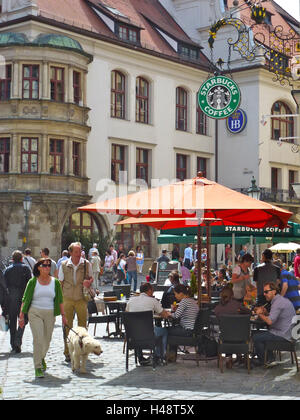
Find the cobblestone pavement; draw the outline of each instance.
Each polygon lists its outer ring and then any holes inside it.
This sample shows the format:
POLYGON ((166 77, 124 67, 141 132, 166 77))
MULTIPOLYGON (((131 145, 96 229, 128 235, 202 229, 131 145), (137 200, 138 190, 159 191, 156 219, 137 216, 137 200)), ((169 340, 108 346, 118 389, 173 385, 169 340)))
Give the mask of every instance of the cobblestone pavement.
MULTIPOLYGON (((179 399, 183 400, 250 399, 300 399, 300 373, 297 374, 295 365, 291 364, 288 354, 277 366, 269 369, 257 368, 253 369, 249 375, 244 367, 235 366, 232 370, 224 370, 224 375, 219 372, 216 360, 205 362, 200 362, 199 368, 193 360, 180 361, 161 367, 157 367, 155 371, 150 367, 135 367, 134 357, 130 358, 128 374, 125 369, 125 356, 123 352, 123 340, 117 339, 105 339, 101 338, 105 333, 105 325, 97 325, 96 336, 99 340, 103 349, 102 356, 91 355, 87 364, 88 374, 73 374, 69 365, 64 360, 61 320, 58 316, 50 348, 46 359, 48 367, 45 378, 36 380, 34 374, 32 351, 32 338, 30 327, 26 327, 23 340, 22 353, 18 354, 10 354, 9 333, 0 332, 0 399, 6 400, 21 399, 45 399, 51 400, 60 399, 147 400, 172 400, 179 399)), ((93 335, 94 327, 92 324, 88 330, 93 335)))

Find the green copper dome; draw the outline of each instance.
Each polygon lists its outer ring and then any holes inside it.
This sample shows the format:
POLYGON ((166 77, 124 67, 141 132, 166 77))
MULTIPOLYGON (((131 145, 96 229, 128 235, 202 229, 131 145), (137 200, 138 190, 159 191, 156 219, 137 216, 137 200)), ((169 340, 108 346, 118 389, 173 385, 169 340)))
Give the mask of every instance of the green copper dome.
POLYGON ((67 36, 56 34, 41 34, 34 40, 33 44, 37 44, 40 46, 47 46, 59 48, 76 50, 82 53, 83 51, 82 47, 79 42, 67 36))
POLYGON ((25 34, 21 33, 5 32, 7 33, 0 33, 0 46, 13 45, 21 45, 28 44, 29 42, 25 34))

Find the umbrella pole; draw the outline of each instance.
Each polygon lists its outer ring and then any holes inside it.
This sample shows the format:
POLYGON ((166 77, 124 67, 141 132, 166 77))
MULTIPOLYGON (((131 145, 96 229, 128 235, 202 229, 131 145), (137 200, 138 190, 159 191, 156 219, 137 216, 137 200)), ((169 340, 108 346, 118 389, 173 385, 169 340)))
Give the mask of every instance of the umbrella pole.
POLYGON ((197 270, 198 290, 198 305, 200 309, 202 306, 202 282, 201 263, 201 258, 202 238, 202 228, 199 223, 197 231, 197 270))
POLYGON ((211 234, 211 227, 209 223, 208 222, 206 231, 207 235, 207 289, 208 299, 210 303, 211 301, 211 275, 210 271, 211 267, 211 246, 210 242, 211 234))

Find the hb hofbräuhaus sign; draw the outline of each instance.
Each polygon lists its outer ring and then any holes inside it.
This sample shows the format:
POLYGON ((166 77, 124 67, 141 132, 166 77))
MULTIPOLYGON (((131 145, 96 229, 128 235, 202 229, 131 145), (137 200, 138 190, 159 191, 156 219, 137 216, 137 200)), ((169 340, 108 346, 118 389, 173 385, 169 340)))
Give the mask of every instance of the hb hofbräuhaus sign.
POLYGON ((239 106, 241 98, 240 90, 237 84, 230 78, 223 76, 216 76, 210 78, 203 83, 200 88, 198 94, 198 102, 201 109, 207 116, 216 119, 225 119, 235 112, 239 106))

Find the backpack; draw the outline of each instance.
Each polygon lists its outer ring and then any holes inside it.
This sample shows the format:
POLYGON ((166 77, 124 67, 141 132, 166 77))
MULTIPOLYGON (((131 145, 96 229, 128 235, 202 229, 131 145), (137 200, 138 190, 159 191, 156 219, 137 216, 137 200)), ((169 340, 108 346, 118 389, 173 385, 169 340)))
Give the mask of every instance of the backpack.
POLYGON ((218 354, 218 345, 215 339, 206 335, 203 334, 200 339, 198 347, 198 353, 203 355, 206 357, 216 357, 218 354))

